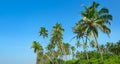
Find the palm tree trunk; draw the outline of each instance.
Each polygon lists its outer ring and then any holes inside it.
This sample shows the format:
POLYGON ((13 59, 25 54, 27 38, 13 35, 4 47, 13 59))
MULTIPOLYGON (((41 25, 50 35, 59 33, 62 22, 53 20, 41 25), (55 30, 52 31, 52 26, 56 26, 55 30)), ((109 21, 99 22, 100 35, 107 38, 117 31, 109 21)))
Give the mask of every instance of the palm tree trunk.
POLYGON ((36 64, 40 64, 40 59, 39 59, 37 54, 36 64))
POLYGON ((87 51, 85 52, 86 54, 87 60, 89 63, 89 59, 87 51))
MULTIPOLYGON (((62 57, 63 57, 63 56, 65 52, 63 45, 63 42, 61 42, 60 46, 61 44, 60 48, 61 46, 61 53, 62 57)), ((61 62, 59 63, 61 64, 61 62)), ((62 63, 63 63, 63 62, 62 61, 62 63)), ((62 59, 62 58, 61 58, 61 59, 62 59)))
POLYGON ((101 51, 100 53, 101 50, 96 37, 94 33, 93 33, 97 46, 97 48, 100 54, 101 58, 102 62, 103 60, 103 55, 101 51))
MULTIPOLYGON (((89 58, 86 48, 87 50, 87 44, 85 44, 84 45, 84 51, 88 62, 89 62, 89 58)), ((86 43, 87 43, 87 35, 86 37, 86 43)), ((84 38, 83 41, 84 43, 84 38)))
POLYGON ((88 62, 89 62, 89 57, 86 49, 86 45, 84 48, 84 50, 85 54, 88 62))
POLYGON ((46 54, 45 54, 52 63, 53 63, 53 62, 50 57, 46 54))
MULTIPOLYGON (((85 49, 86 56, 87 58, 88 63, 89 62, 89 58, 86 48, 87 50, 87 44, 86 44, 85 49)), ((86 37, 86 43, 87 43, 87 35, 86 37)))

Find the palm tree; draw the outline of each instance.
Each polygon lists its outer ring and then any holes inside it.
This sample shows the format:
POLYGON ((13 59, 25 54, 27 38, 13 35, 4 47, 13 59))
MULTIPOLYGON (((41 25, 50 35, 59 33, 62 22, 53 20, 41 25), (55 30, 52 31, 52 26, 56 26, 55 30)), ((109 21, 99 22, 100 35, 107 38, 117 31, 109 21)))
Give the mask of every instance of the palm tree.
POLYGON ((48 55, 50 59, 50 61, 52 63, 54 62, 52 61, 51 60, 53 60, 54 56, 54 45, 51 44, 53 43, 48 43, 47 48, 46 46, 46 50, 47 50, 49 54, 48 55))
POLYGON ((64 49, 63 53, 66 60, 69 60, 70 50, 70 44, 68 43, 63 43, 63 49, 64 49))
MULTIPOLYGON (((89 32, 88 34, 85 30, 85 28, 86 27, 82 26, 81 21, 82 23, 82 20, 77 23, 76 24, 73 28, 73 33, 75 33, 77 35, 72 38, 76 38, 79 39, 77 40, 82 39, 84 45, 85 42, 87 44, 87 39, 88 41, 89 32)), ((87 60, 89 63, 89 59, 88 55, 86 47, 87 49, 87 45, 86 45, 82 46, 84 47, 84 51, 86 55, 87 60)))
POLYGON ((43 49, 40 43, 36 41, 33 41, 32 46, 33 49, 34 47, 34 53, 37 53, 37 59, 36 64, 39 64, 43 55, 43 49))
POLYGON ((47 28, 43 27, 40 27, 40 33, 39 31, 40 36, 43 36, 43 38, 47 38, 48 36, 47 32, 49 31, 45 29, 47 28))
MULTIPOLYGON (((97 46, 99 53, 100 51, 100 49, 97 38, 98 38, 98 29, 99 29, 104 33, 106 33, 109 37, 109 35, 111 31, 111 30, 106 26, 111 24, 110 21, 111 19, 112 21, 112 15, 110 15, 108 9, 106 8, 102 8, 99 10, 97 10, 97 9, 99 5, 98 3, 94 2, 93 2, 91 6, 88 7, 84 6, 85 7, 85 11, 83 11, 81 12, 82 16, 82 18, 80 22, 82 26, 85 30, 85 33, 86 31, 87 35, 89 35, 93 36, 97 46)), ((102 52, 101 54, 101 58, 103 61, 102 52)))
MULTIPOLYGON (((52 33, 51 36, 50 43, 52 43, 54 50, 57 46, 57 51, 56 49, 57 53, 58 56, 58 54, 62 55, 63 53, 63 49, 64 51, 63 46, 63 41, 62 43, 63 36, 62 38, 64 30, 62 26, 60 25, 62 24, 56 23, 54 27, 53 25, 52 33)), ((54 58, 57 59, 57 57, 54 58)))
POLYGON ((106 46, 107 50, 107 53, 109 53, 110 49, 109 49, 111 44, 109 43, 111 42, 107 42, 105 46, 106 46))
POLYGON ((75 38, 79 40, 80 39, 82 38, 83 39, 85 35, 85 30, 82 26, 81 21, 80 21, 77 23, 76 24, 72 29, 73 33, 77 35, 72 38, 74 39, 75 38))
MULTIPOLYGON (((48 30, 44 27, 40 27, 40 31, 39 34, 41 37, 42 35, 44 39, 47 38, 48 38, 48 32, 47 34, 48 30)), ((48 55, 46 53, 45 55, 44 53, 43 58, 46 56, 50 59, 48 55)))
POLYGON ((81 41, 77 41, 76 45, 78 49, 79 48, 83 45, 79 42, 81 41))
POLYGON ((66 52, 63 54, 68 55, 70 54, 70 44, 68 43, 63 43, 64 52, 66 52))
POLYGON ((93 40, 90 42, 90 46, 93 48, 97 47, 96 46, 95 42, 93 40))
POLYGON ((107 43, 107 46, 109 44, 108 48, 107 48, 110 53, 118 55, 120 54, 120 39, 118 42, 114 43, 107 43))
POLYGON ((106 53, 106 50, 104 49, 106 49, 104 45, 102 45, 104 44, 100 45, 100 48, 102 53, 106 53))
POLYGON ((62 38, 64 30, 61 25, 62 24, 56 23, 54 27, 53 25, 53 30, 51 39, 51 43, 55 44, 53 45, 58 45, 58 48, 61 49, 61 45, 63 37, 62 38))

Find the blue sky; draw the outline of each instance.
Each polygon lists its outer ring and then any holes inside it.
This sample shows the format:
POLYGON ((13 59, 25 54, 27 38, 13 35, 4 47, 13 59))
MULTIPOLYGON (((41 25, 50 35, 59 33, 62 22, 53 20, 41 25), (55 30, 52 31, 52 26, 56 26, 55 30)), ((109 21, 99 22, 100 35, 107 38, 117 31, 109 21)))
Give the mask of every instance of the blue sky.
MULTIPOLYGON (((64 36, 64 40, 65 42, 69 42, 72 37, 74 36, 71 31, 72 31, 71 29, 80 18, 81 18, 80 11, 84 10, 84 8, 80 5, 83 4, 84 4, 88 6, 92 3, 93 0, 5 0, 0 0, 0 64, 35 64, 36 55, 33 53, 33 49, 30 48, 32 41, 37 40, 43 44, 41 45, 46 45, 45 41, 40 37, 38 35, 39 29, 41 26, 45 26, 49 31, 49 35, 51 32, 52 26, 57 22, 61 23, 65 30, 64 36)), ((107 7, 112 15, 113 15, 113 19, 112 24, 110 27, 112 31, 110 35, 111 38, 108 38, 105 34, 101 33, 100 32, 99 39, 100 45, 108 41, 113 42, 115 42, 119 40, 120 38, 120 34, 119 36, 120 30, 120 18, 119 13, 120 9, 119 4, 120 1, 118 0, 94 0, 95 1, 99 3, 100 3, 100 8, 103 7, 107 7)), ((74 42, 71 42, 71 44, 74 44, 74 42)), ((48 41, 47 39, 46 42, 48 41)))

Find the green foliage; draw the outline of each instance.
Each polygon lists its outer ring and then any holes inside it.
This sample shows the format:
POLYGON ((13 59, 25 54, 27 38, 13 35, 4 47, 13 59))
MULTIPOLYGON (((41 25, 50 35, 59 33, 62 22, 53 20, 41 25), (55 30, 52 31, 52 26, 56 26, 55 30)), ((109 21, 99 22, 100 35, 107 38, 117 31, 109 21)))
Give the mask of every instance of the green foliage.
MULTIPOLYGON (((46 47, 46 51, 44 53, 43 50, 44 50, 39 42, 33 40, 32 47, 37 55, 36 64, 120 64, 120 39, 118 42, 114 43, 107 42, 107 44, 98 45, 98 40, 97 40, 99 33, 98 31, 102 31, 102 32, 107 34, 108 35, 109 35, 111 31, 108 26, 109 24, 110 26, 110 22, 112 19, 112 15, 109 14, 109 10, 106 8, 104 8, 98 9, 99 4, 95 2, 93 2, 91 6, 88 7, 84 6, 86 10, 81 12, 82 18, 79 22, 77 22, 75 26, 73 28, 73 33, 77 35, 74 37, 72 37, 77 39, 76 47, 68 43, 64 43, 63 41, 63 37, 64 29, 61 24, 57 23, 53 26, 51 35, 50 41, 46 47), (89 50, 86 49, 90 46, 93 49, 89 50), (81 49, 79 48, 83 47, 83 50, 81 51, 77 49, 81 49), (90 37, 94 37, 94 39, 92 38, 90 37), (101 56, 102 60, 100 58, 101 56), (72 60, 70 59, 71 57, 72 59, 72 60), (93 48, 98 48, 96 49, 93 48), (99 29, 101 30, 98 30, 99 29), (88 44, 89 42, 89 45, 88 44)), ((41 27, 40 30, 39 35, 43 37, 44 38, 48 38, 48 30, 45 29, 47 28, 41 27)))
POLYGON ((118 56, 114 56, 105 60, 104 63, 107 64, 120 64, 120 55, 118 56))
MULTIPOLYGON (((103 62, 101 60, 94 57, 91 58, 89 62, 88 63, 85 59, 79 60, 74 60, 76 59, 70 60, 65 62, 64 64, 120 64, 120 55, 118 56, 114 56, 116 55, 112 56, 108 57, 110 58, 105 58, 103 62)), ((93 54, 94 54, 94 53, 93 52, 93 54)), ((96 53, 95 52, 95 54, 96 54, 96 53)), ((108 55, 109 55, 109 54, 108 53, 108 55)))
POLYGON ((41 37, 42 35, 44 39, 46 37, 47 39, 48 35, 47 32, 49 31, 45 29, 47 28, 43 27, 40 27, 40 32, 39 33, 41 37))

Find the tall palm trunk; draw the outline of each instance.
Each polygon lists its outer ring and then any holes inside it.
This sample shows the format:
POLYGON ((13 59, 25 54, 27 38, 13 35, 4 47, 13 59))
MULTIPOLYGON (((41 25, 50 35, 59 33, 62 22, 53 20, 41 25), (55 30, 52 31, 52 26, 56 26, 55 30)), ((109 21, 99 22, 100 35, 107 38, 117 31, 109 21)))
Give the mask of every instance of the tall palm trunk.
POLYGON ((39 64, 38 58, 36 61, 36 64, 39 64))
POLYGON ((102 62, 103 60, 103 55, 101 51, 100 46, 99 46, 97 38, 94 33, 93 33, 97 46, 98 51, 100 54, 102 62))
POLYGON ((39 60, 38 56, 37 54, 36 63, 36 64, 40 64, 40 58, 39 60))
MULTIPOLYGON (((65 52, 63 48, 64 48, 63 45, 62 41, 59 45, 60 49, 60 58, 61 60, 64 54, 63 52, 65 52)), ((59 63, 58 60, 57 62, 59 63)), ((62 63, 61 61, 60 64, 62 63)))
MULTIPOLYGON (((89 57, 87 51, 87 35, 86 38, 86 44, 84 44, 84 50, 88 63, 89 61, 89 57)), ((84 43, 84 38, 83 41, 84 43)))
POLYGON ((89 57, 87 51, 87 35, 86 38, 86 49, 85 47, 86 51, 85 49, 86 53, 87 60, 89 63, 89 57))
POLYGON ((86 49, 85 51, 87 59, 88 63, 89 61, 89 59, 88 54, 86 49))
POLYGON ((84 51, 88 62, 89 62, 89 59, 88 54, 86 48, 86 44, 84 47, 84 51))

